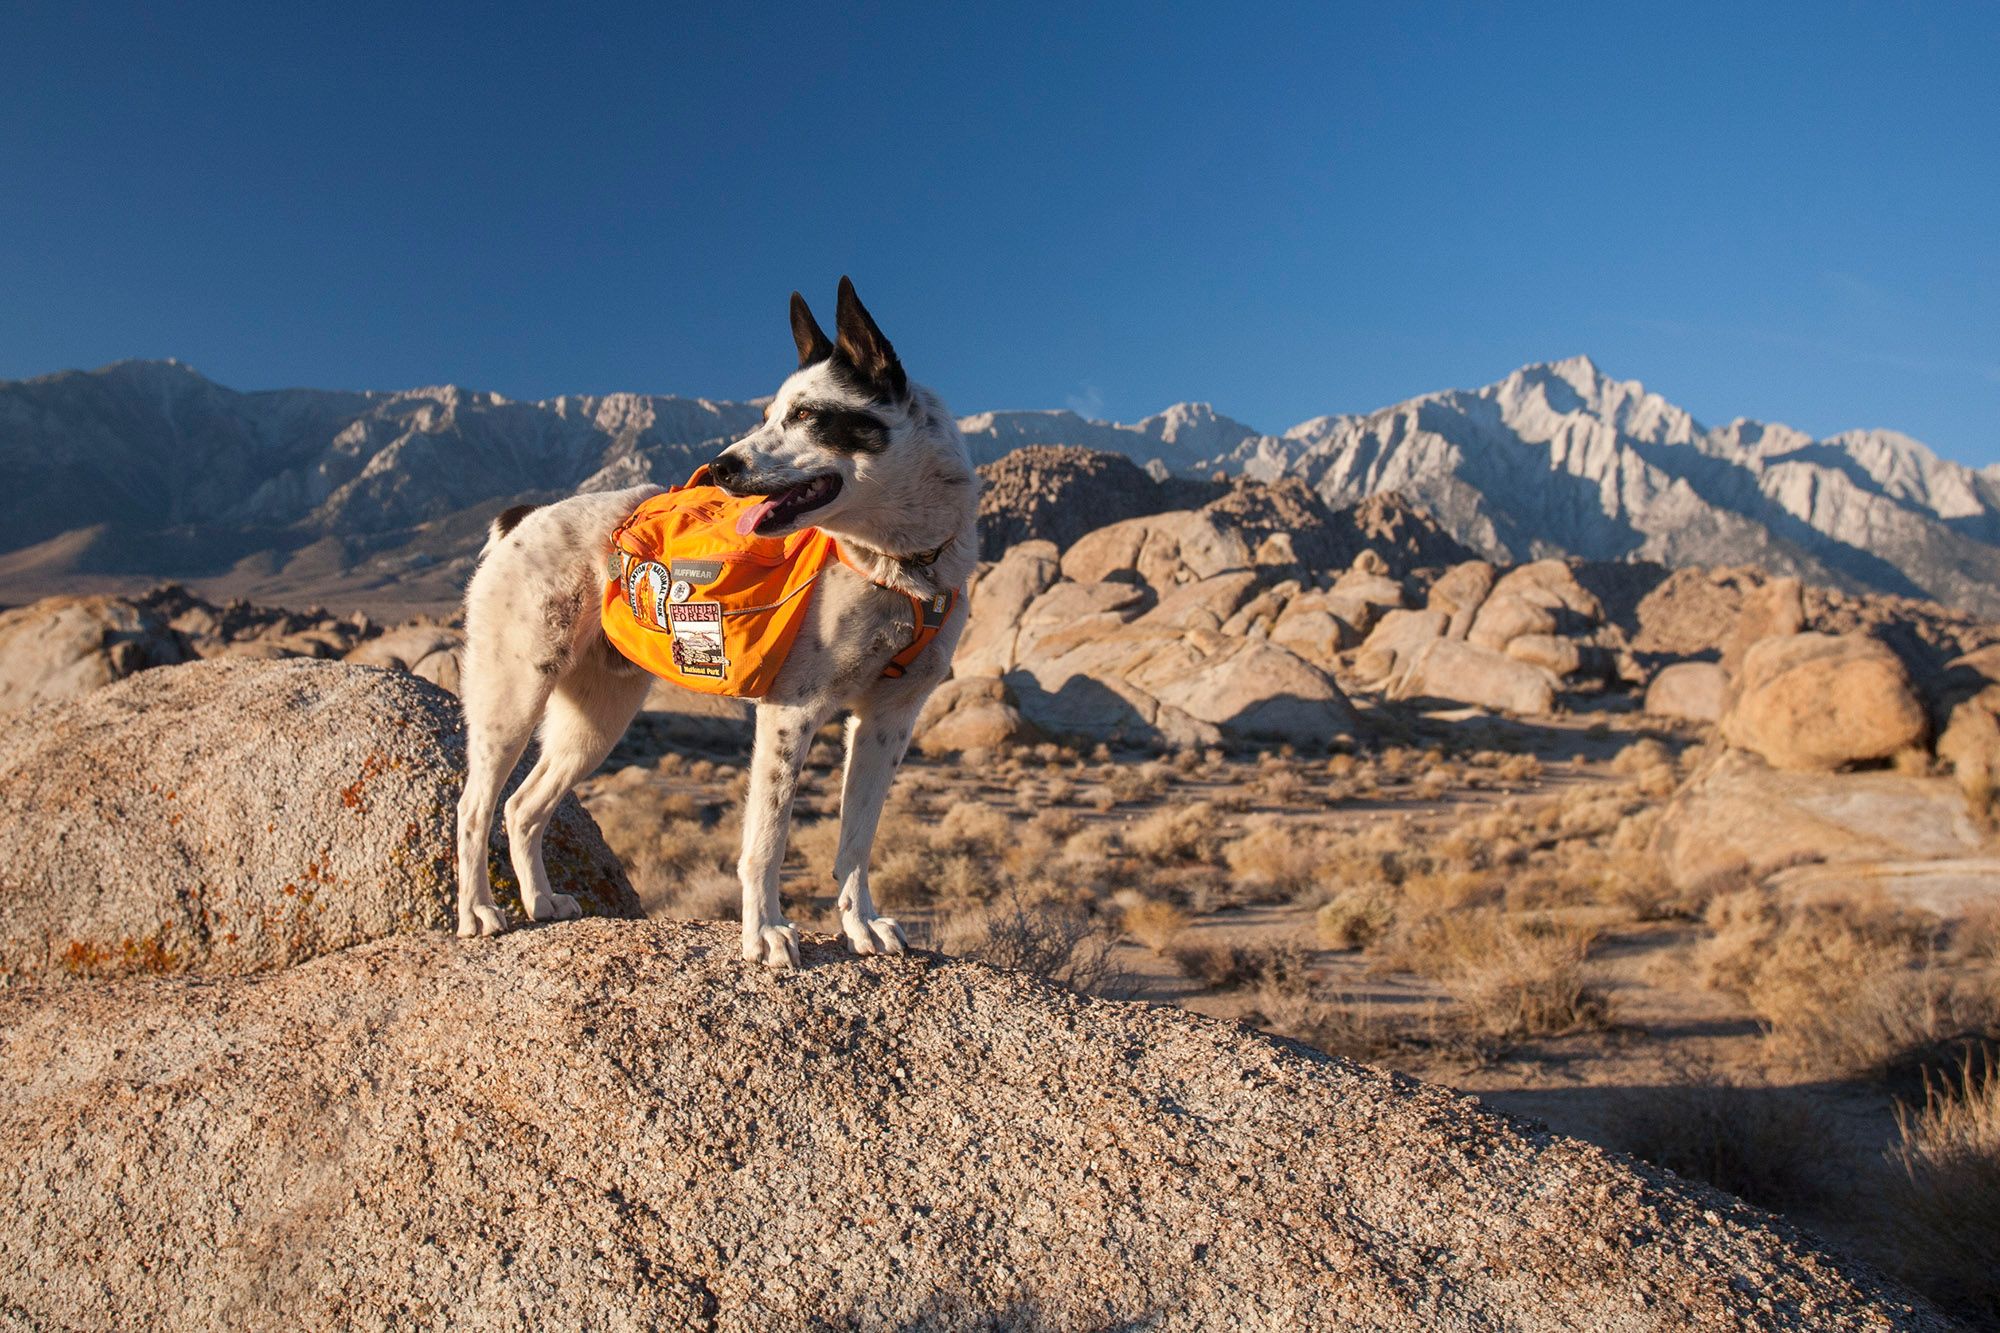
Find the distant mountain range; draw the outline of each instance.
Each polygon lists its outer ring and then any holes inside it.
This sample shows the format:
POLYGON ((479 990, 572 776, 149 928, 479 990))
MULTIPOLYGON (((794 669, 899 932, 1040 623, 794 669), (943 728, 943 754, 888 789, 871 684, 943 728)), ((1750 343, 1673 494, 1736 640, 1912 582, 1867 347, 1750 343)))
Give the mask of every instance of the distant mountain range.
MULTIPOLYGON (((760 419, 760 404, 632 394, 567 396, 530 404, 450 386, 389 393, 294 390, 236 393, 175 362, 132 362, 0 384, 0 599, 148 577, 208 578, 220 591, 435 603, 453 598, 491 511, 504 501, 657 480, 670 483, 760 419)), ((1066 412, 988 411, 961 420, 979 463, 1027 444, 1063 444, 1119 452, 1161 475, 1298 476, 1336 508, 1391 490, 1428 509, 1458 540, 1501 561, 1560 555, 1687 564, 1755 564, 1837 586, 1924 596, 2000 617, 2000 467, 1969 470, 1892 431, 1853 431, 1818 441, 1785 426, 1740 419, 1712 429, 1634 381, 1613 380, 1584 357, 1526 367, 1483 389, 1439 391, 1364 415, 1322 416, 1269 436, 1198 404, 1180 404, 1130 426, 1094 421, 1066 412)))

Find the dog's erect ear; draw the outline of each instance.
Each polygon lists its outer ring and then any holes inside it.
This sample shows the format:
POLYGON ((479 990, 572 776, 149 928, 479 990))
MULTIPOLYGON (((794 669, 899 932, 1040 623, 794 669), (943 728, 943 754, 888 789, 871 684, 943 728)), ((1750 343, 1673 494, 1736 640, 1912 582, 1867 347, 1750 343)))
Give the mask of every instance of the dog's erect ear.
POLYGON ((893 348, 859 299, 850 278, 844 276, 840 279, 836 324, 838 353, 858 371, 863 378, 885 397, 896 400, 907 392, 907 377, 893 348))
POLYGON ((799 368, 804 368, 830 358, 835 349, 817 323, 802 295, 795 291, 790 297, 790 322, 799 356, 799 368))

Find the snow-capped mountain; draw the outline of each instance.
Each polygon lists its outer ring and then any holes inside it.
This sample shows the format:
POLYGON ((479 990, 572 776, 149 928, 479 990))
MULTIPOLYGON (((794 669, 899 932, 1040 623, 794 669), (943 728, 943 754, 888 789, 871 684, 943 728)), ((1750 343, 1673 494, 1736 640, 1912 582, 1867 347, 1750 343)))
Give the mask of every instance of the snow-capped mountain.
MULTIPOLYGON (((1391 490, 1430 510, 1455 538, 1500 560, 1562 554, 1598 559, 1645 558, 1675 565, 1751 563, 1849 587, 1922 595, 2000 616, 2000 467, 1965 469, 1895 431, 1852 431, 1818 441, 1787 427, 1740 419, 1712 429, 1636 382, 1615 380, 1583 357, 1526 367, 1485 388, 1437 392, 1367 414, 1318 417, 1271 436, 1191 402, 1128 425, 1089 420, 1071 412, 987 411, 961 420, 978 463, 1031 443, 1115 450, 1160 473, 1301 477, 1336 508, 1391 490)), ((196 576, 228 570, 349 570, 372 561, 383 587, 437 561, 439 588, 460 575, 490 512, 505 501, 650 481, 673 482, 760 418, 760 404, 620 393, 522 402, 448 385, 390 393, 300 390, 236 393, 175 362, 128 362, 0 385, 0 595, 90 571, 196 576)))
POLYGON ((1130 426, 1090 420, 1070 411, 1003 411, 979 413, 959 420, 977 464, 989 462, 1019 447, 1035 444, 1080 446, 1124 454, 1143 465, 1156 462, 1168 472, 1182 474, 1222 465, 1216 461, 1234 453, 1246 441, 1257 438, 1256 430, 1217 413, 1207 403, 1180 403, 1130 426))
MULTIPOLYGON (((1259 478, 1298 475, 1337 508, 1392 490, 1429 509, 1453 536, 1497 559, 1518 560, 1547 555, 1656 560, 1672 565, 1750 563, 1843 586, 1924 596, 2000 615, 2000 466, 1979 472, 1939 458, 1921 443, 1892 431, 1851 431, 1819 441, 1788 427, 1739 419, 1713 430, 1636 381, 1617 381, 1582 357, 1524 368, 1483 389, 1439 391, 1368 414, 1316 417, 1273 437, 1243 430, 1237 442, 1209 455, 1185 450, 1168 463, 1177 472, 1227 471, 1259 478)), ((1149 427, 1186 410, 1172 409, 1133 427, 1084 422, 1088 435, 1066 442, 1118 448, 1139 462, 1163 456, 1149 427)), ((1037 414, 993 414, 964 423, 996 441, 1005 422, 1037 414)))
POLYGON ((757 405, 626 394, 521 403, 448 385, 390 393, 293 390, 241 393, 217 385, 180 363, 127 361, 92 372, 67 372, 0 385, 0 549, 20 548, 80 527, 106 523, 141 530, 188 527, 268 529, 301 526, 322 533, 375 532, 411 526, 510 493, 624 484, 656 474, 671 476, 706 456, 701 445, 735 436, 761 418, 757 405))

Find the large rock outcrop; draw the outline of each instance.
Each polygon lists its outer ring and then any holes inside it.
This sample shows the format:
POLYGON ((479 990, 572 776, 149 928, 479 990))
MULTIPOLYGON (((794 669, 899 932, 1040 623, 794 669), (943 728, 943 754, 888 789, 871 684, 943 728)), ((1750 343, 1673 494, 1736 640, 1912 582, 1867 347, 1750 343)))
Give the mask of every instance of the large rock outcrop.
POLYGON ((1230 490, 1227 484, 1179 478, 1157 480, 1123 454, 1071 446, 1027 445, 980 466, 979 530, 982 560, 999 560, 1012 548, 1025 541, 1048 541, 1062 549, 1096 528, 1118 521, 1174 509, 1196 507, 1230 490))
POLYGON ((424 616, 387 631, 364 614, 336 616, 316 606, 305 611, 254 605, 240 599, 215 604, 177 584, 164 584, 138 596, 48 597, 0 614, 0 714, 48 700, 73 698, 149 668, 218 657, 339 659, 406 670, 456 693, 459 685, 458 659, 463 630, 424 616))
MULTIPOLYGON (((89 976, 137 971, 243 972, 281 966, 392 932, 443 928, 453 921, 455 806, 464 777, 464 734, 458 704, 448 693, 404 673, 303 659, 273 662, 227 659, 147 671, 106 689, 15 715, 0 731, 0 978, 89 976)), ((593 914, 638 915, 638 904, 622 869, 582 807, 568 797, 545 835, 551 879, 593 914)), ((496 858, 496 889, 520 919, 512 875, 496 858)))
POLYGON ((1482 1110, 1465 1098, 1176 1010, 1088 1001, 982 965, 929 958, 851 960, 835 942, 808 941, 805 972, 780 978, 742 967, 730 926, 585 920, 469 943, 432 933, 377 941, 275 975, 210 982, 167 977, 0 994, 0 1153, 0 1307, 23 1326, 801 1328, 1491 1329, 1942 1329, 1939 1318, 1771 1218, 1717 1193, 1482 1110))
POLYGON ((186 639, 150 607, 121 597, 51 597, 0 613, 0 714, 40 702, 74 698, 148 668, 189 661, 197 655, 186 639))
POLYGON ((1467 641, 1439 638, 1422 645, 1399 672, 1390 694, 1398 699, 1443 699, 1521 716, 1543 716, 1555 712, 1558 678, 1545 667, 1517 659, 1467 641))
POLYGON ((1801 633, 1755 640, 1744 652, 1735 695, 1721 722, 1722 735, 1730 744, 1756 753, 1776 767, 1804 771, 1837 769, 1853 764, 1886 760, 1925 741, 1929 721, 1900 659, 1884 645, 1868 636, 1801 633))
POLYGON ((1727 704, 1728 678, 1720 664, 1704 661, 1675 662, 1662 668, 1649 684, 1644 699, 1644 711, 1649 714, 1677 720, 1713 724, 1720 720, 1727 704))
POLYGON ((1946 779, 1909 777, 1889 771, 1845 774, 1777 771, 1742 751, 1719 751, 1674 796, 1657 825, 1653 849, 1664 872, 1678 886, 1692 888, 1736 874, 1758 880, 1787 867, 1808 863, 1848 868, 1850 880, 1879 879, 1881 867, 1990 858, 2000 853, 1989 831, 1970 814, 1960 792, 1946 779))

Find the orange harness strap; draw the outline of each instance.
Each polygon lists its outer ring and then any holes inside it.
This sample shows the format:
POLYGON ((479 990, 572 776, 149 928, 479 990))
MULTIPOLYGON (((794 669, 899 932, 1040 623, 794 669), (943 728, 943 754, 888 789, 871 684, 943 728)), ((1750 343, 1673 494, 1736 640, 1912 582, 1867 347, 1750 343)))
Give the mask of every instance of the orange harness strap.
POLYGON ((913 613, 913 633, 910 643, 895 655, 885 667, 882 674, 884 678, 901 678, 928 646, 945 623, 957 603, 959 591, 954 588, 937 594, 927 599, 875 581, 842 551, 836 541, 835 552, 843 564, 876 586, 900 593, 910 601, 913 613))

